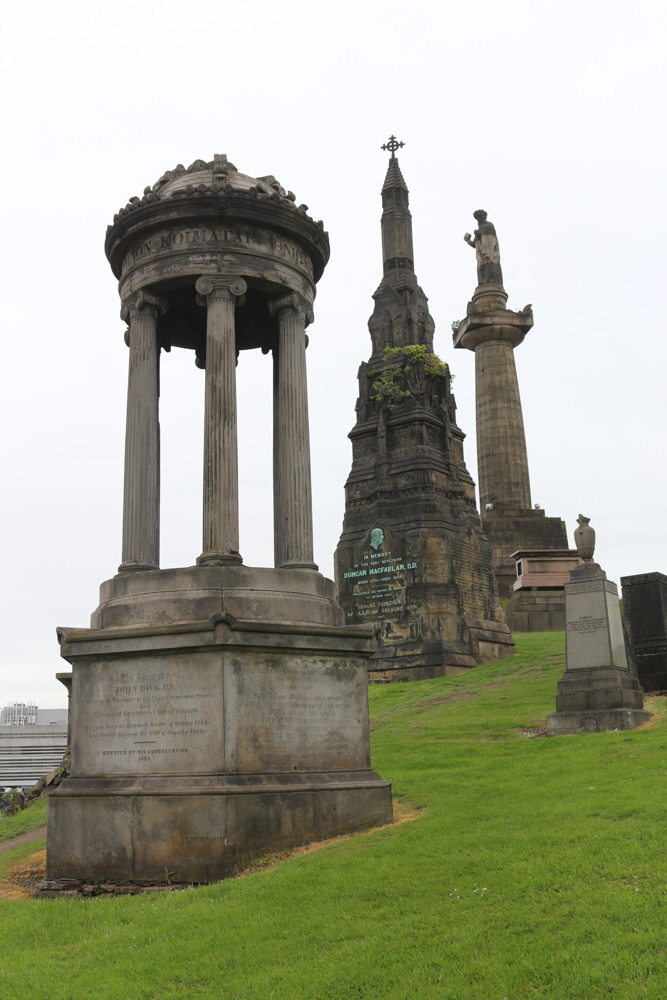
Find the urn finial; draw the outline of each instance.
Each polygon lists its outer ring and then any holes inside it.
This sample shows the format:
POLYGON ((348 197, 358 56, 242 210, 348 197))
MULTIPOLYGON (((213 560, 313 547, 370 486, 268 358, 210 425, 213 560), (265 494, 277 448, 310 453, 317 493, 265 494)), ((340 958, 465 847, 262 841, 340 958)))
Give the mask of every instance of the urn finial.
POLYGON ((584 561, 591 562, 595 548, 595 531, 589 524, 590 518, 584 516, 580 513, 577 519, 579 527, 574 530, 574 539, 579 555, 584 561))

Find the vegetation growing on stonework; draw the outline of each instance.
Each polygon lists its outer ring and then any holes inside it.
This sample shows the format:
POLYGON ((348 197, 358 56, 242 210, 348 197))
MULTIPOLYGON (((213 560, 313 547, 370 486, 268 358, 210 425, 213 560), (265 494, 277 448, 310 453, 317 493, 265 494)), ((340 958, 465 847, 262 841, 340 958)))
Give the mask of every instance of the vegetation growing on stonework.
POLYGON ((409 345, 402 347, 386 347, 383 352, 383 360, 389 362, 401 358, 399 362, 391 365, 383 370, 372 382, 373 389, 371 395, 376 402, 384 403, 389 410, 413 394, 409 388, 403 388, 404 377, 410 366, 414 367, 423 363, 424 373, 429 379, 450 374, 450 379, 454 377, 449 372, 448 365, 423 345, 409 345))

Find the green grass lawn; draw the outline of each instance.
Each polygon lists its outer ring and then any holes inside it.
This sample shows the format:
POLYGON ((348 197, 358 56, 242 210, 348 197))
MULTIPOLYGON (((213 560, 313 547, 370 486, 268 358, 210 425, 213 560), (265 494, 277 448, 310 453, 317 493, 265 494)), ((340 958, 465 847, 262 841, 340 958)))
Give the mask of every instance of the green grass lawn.
POLYGON ((46 824, 47 818, 47 799, 45 795, 36 801, 27 808, 13 816, 5 818, 0 820, 0 843, 14 838, 46 824))
POLYGON ((424 810, 417 820, 338 842, 320 850, 296 856, 266 871, 201 889, 129 898, 0 903, 0 992, 12 1000, 166 1000, 177 997, 246 1000, 445 998, 452 1000, 523 1000, 529 998, 665 998, 667 994, 667 853, 664 849, 667 729, 660 714, 655 726, 641 731, 548 738, 529 738, 553 708, 556 683, 564 668, 563 633, 517 636, 517 657, 460 676, 370 689, 373 764, 404 802, 424 810))

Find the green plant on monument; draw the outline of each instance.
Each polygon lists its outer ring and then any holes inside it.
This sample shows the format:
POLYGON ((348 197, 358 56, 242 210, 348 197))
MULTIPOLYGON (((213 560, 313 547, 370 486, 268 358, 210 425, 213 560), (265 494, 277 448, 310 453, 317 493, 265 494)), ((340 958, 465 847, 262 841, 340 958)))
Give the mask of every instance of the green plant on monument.
POLYGON ((373 379, 371 397, 374 401, 386 405, 387 409, 392 409, 401 402, 413 395, 412 389, 404 387, 404 378, 410 367, 414 368, 422 364, 424 373, 430 379, 448 375, 453 379, 446 362, 442 361, 435 353, 431 352, 423 345, 409 345, 402 347, 386 347, 383 352, 383 360, 389 362, 399 359, 398 363, 391 364, 373 379))

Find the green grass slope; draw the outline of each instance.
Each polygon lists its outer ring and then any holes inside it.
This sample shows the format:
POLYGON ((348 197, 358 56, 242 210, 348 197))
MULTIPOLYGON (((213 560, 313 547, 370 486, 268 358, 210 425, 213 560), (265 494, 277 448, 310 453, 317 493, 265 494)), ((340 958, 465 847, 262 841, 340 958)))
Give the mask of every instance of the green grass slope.
POLYGON ((0 990, 11 1000, 170 1000, 175 997, 244 1000, 443 998, 450 1000, 522 1000, 530 998, 664 998, 667 994, 667 857, 664 851, 667 729, 660 713, 654 726, 640 731, 551 738, 530 738, 554 706, 555 685, 564 668, 563 634, 518 636, 517 657, 460 676, 371 689, 373 767, 393 782, 396 795, 423 811, 418 820, 347 839, 238 880, 180 893, 112 899, 0 902, 0 990))
POLYGON ((20 835, 27 833, 46 824, 47 820, 47 797, 45 796, 35 801, 25 809, 13 816, 0 819, 0 844, 20 835))

